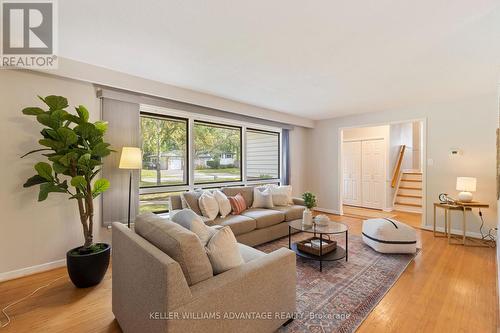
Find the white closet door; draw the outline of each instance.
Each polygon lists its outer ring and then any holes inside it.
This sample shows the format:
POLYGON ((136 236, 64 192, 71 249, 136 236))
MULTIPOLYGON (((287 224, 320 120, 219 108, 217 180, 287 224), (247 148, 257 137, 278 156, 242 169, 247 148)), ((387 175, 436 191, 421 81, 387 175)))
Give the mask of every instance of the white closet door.
POLYGON ((361 141, 356 141, 352 142, 343 142, 343 164, 342 168, 343 176, 343 203, 350 205, 361 205, 362 202, 361 197, 361 141))
POLYGON ((384 140, 370 140, 368 141, 362 141, 362 163, 361 161, 362 169, 362 206, 365 207, 382 209, 385 192, 384 182, 385 180, 385 147, 384 140))

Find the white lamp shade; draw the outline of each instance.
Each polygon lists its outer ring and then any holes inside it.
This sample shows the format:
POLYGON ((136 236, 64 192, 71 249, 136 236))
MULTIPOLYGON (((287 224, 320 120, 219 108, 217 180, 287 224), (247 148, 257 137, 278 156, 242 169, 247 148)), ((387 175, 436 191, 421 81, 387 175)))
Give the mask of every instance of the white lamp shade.
POLYGON ((120 169, 141 169, 142 167, 142 153, 140 148, 134 147, 123 147, 122 149, 119 166, 120 169))
POLYGON ((469 192, 475 192, 476 190, 476 182, 477 184, 476 178, 472 177, 457 177, 456 188, 456 190, 460 191, 469 192))

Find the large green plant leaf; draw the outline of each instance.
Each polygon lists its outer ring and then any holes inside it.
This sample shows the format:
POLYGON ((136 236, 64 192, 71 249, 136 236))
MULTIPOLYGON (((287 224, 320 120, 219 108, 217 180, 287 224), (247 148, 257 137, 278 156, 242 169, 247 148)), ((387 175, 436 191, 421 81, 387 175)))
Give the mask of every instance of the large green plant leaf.
POLYGON ((85 190, 87 186, 87 182, 83 176, 76 176, 71 179, 71 185, 82 190, 85 190))
POLYGON ((39 142, 41 145, 52 148, 52 149, 57 151, 58 150, 65 148, 66 146, 63 142, 50 139, 40 139, 39 142))
POLYGON ((27 107, 22 110, 22 113, 26 115, 36 115, 43 114, 45 111, 42 109, 38 107, 27 107))
POLYGON ((94 137, 102 135, 100 133, 92 123, 81 123, 81 124, 76 127, 75 126, 75 131, 81 135, 84 139, 91 139, 94 137))
POLYGON ((65 146, 69 146, 75 144, 78 140, 77 134, 71 129, 64 127, 60 127, 62 128, 57 129, 57 134, 60 136, 61 140, 65 146))
POLYGON ((83 122, 87 122, 89 118, 89 113, 87 109, 82 105, 79 105, 79 106, 75 108, 79 116, 83 121, 83 122))
POLYGON ((43 162, 38 162, 34 167, 38 174, 40 176, 49 181, 51 181, 53 180, 52 173, 52 168, 49 163, 43 162))
POLYGON ((75 160, 75 161, 77 160, 79 156, 77 152, 73 151, 72 151, 70 152, 69 152, 59 159, 59 163, 60 163, 65 166, 68 167, 71 165, 71 161, 75 160))
POLYGON ((105 134, 108 128, 108 122, 104 121, 96 121, 94 124, 94 125, 96 128, 102 135, 105 134))
POLYGON ((95 182, 93 187, 92 194, 93 198, 95 198, 101 194, 102 193, 109 189, 110 185, 109 181, 106 179, 102 178, 100 179, 99 179, 95 182))
POLYGON ((66 173, 68 171, 68 167, 65 166, 57 162, 53 162, 53 168, 55 173, 62 174, 66 173))
POLYGON ((56 130, 48 128, 44 128, 41 132, 42 136, 47 139, 50 139, 59 140, 60 138, 56 130))
POLYGON ((43 201, 47 198, 49 193, 54 192, 62 193, 66 193, 66 189, 62 188, 55 184, 51 183, 44 183, 40 185, 40 189, 38 199, 38 201, 43 201))
POLYGON ((99 142, 92 150, 92 155, 102 157, 109 155, 111 151, 107 148, 111 145, 110 144, 102 142, 99 142))
POLYGON ((48 107, 49 105, 50 110, 60 110, 65 108, 68 107, 68 102, 66 98, 61 96, 60 96, 51 95, 44 98, 38 96, 48 107))
POLYGON ((35 175, 31 177, 22 185, 25 187, 25 188, 40 184, 48 182, 46 178, 39 176, 41 175, 35 175))

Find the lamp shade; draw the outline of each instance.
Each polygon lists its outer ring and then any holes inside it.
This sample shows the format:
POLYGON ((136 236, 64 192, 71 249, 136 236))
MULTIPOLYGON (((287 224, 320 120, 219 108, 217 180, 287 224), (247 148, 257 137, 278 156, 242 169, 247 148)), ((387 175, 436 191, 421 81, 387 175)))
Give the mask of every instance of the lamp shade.
POLYGON ((123 147, 122 149, 119 166, 120 169, 141 169, 142 167, 142 156, 141 149, 136 147, 123 147))
POLYGON ((476 190, 476 178, 472 177, 457 177, 456 188, 456 190, 460 191, 469 192, 475 192, 476 190))

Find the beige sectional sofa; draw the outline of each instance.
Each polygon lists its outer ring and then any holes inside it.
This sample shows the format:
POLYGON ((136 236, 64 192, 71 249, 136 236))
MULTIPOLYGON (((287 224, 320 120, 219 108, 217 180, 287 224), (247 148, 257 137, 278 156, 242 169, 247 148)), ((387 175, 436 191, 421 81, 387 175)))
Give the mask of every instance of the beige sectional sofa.
MULTIPOLYGON (((230 215, 224 218, 218 217, 213 220, 208 220, 204 218, 205 223, 209 225, 216 225, 229 226, 235 235, 238 242, 251 246, 261 244, 288 235, 288 226, 286 222, 302 218, 302 214, 305 208, 303 204, 303 200, 299 198, 293 198, 293 204, 286 206, 276 206, 271 209, 261 208, 252 208, 254 188, 253 186, 240 186, 236 187, 226 187, 221 190, 228 196, 234 196, 239 193, 244 197, 246 204, 249 208, 239 215, 230 215)), ((187 192, 182 195, 174 195, 170 197, 171 215, 184 208, 189 208, 202 217, 202 214, 198 204, 198 200, 201 195, 202 191, 187 192)))
MULTIPOLYGON (((145 218, 139 217, 136 221, 136 233, 120 223, 113 223, 112 239, 113 249, 112 310, 124 333, 153 333, 168 332, 172 333, 189 332, 194 333, 273 332, 290 319, 295 310, 296 294, 296 259, 294 253, 284 247, 268 254, 242 244, 238 244, 244 264, 214 276, 211 268, 201 264, 208 260, 202 249, 202 245, 198 237, 189 230, 170 222, 162 221, 160 217, 145 218)), ((233 221, 249 221, 243 216, 238 216, 233 221)), ((241 235, 268 228, 245 232, 241 235)), ((256 227, 257 221, 252 223, 256 227)))

